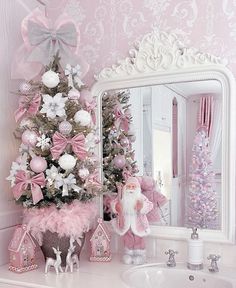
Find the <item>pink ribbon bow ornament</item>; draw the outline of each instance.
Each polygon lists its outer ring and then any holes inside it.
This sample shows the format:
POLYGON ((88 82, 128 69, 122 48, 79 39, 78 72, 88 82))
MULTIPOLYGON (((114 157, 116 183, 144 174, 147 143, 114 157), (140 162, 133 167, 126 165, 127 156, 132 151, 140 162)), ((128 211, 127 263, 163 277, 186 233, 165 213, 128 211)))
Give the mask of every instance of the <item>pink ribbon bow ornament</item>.
POLYGON ((40 106, 41 100, 41 96, 40 94, 36 94, 36 95, 32 97, 30 96, 24 96, 20 97, 18 110, 16 110, 14 114, 16 122, 17 122, 27 113, 31 115, 36 115, 40 106))
POLYGON ((17 172, 16 177, 15 184, 12 188, 12 191, 15 199, 18 200, 26 189, 28 188, 28 185, 30 185, 33 201, 34 204, 38 203, 39 201, 43 199, 43 194, 41 188, 45 186, 45 177, 43 173, 38 174, 30 178, 29 174, 22 170, 21 170, 17 172))
POLYGON ((55 132, 52 139, 53 139, 53 147, 50 149, 53 157, 53 159, 58 159, 59 157, 63 152, 68 144, 71 144, 73 152, 75 153, 77 157, 83 160, 86 158, 87 154, 87 152, 85 148, 85 138, 83 134, 81 133, 80 133, 76 135, 72 138, 66 138, 65 136, 58 132, 55 132))

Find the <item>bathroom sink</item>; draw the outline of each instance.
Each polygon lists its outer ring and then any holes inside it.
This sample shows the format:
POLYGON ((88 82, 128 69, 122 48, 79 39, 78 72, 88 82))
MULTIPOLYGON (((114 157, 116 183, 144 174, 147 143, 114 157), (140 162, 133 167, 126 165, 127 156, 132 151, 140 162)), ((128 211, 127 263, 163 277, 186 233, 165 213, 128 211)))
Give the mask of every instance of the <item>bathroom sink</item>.
POLYGON ((122 273, 121 277, 127 286, 133 288, 235 288, 235 282, 222 276, 220 272, 213 274, 207 271, 193 271, 189 270, 182 264, 177 265, 175 268, 169 268, 162 264, 146 264, 148 265, 137 266, 130 269, 122 273))

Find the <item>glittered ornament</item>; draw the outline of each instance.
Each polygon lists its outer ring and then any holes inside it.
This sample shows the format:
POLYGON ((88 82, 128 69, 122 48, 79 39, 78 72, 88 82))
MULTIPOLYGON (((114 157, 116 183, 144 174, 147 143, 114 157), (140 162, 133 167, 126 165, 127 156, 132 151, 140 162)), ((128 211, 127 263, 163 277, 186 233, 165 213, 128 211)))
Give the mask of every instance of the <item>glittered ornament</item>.
POLYGON ((28 94, 30 91, 32 87, 30 83, 28 82, 24 82, 20 83, 19 87, 19 91, 23 94, 28 94))
POLYGON ((83 126, 88 126, 91 122, 91 117, 90 113, 84 110, 79 110, 81 111, 76 112, 74 116, 74 120, 76 123, 80 123, 83 126))
POLYGON ((75 100, 75 101, 79 99, 80 97, 80 93, 77 89, 73 88, 69 91, 68 96, 68 98, 71 100, 75 100))
POLYGON ((35 125, 34 124, 29 118, 23 118, 20 123, 19 126, 21 128, 25 128, 23 127, 27 128, 25 127, 30 128, 31 128, 35 125))
POLYGON ((25 130, 22 135, 22 143, 29 146, 34 147, 36 145, 38 136, 36 132, 29 130, 25 130))
POLYGON ((62 134, 66 135, 70 134, 70 133, 72 130, 72 124, 71 126, 70 122, 66 121, 64 121, 60 123, 59 126, 59 130, 62 134))
POLYGON ((65 170, 69 170, 74 168, 76 164, 76 158, 71 155, 67 154, 62 155, 59 159, 58 162, 61 168, 65 170))
POLYGON ((30 167, 34 172, 39 173, 45 171, 47 167, 47 162, 44 158, 40 156, 37 156, 33 158, 32 159, 30 162, 30 167))
POLYGON ((130 142, 129 141, 127 137, 123 137, 125 138, 121 138, 120 143, 121 146, 125 148, 128 147, 130 142))
POLYGON ((80 178, 84 180, 85 179, 89 176, 89 170, 86 168, 81 168, 80 170, 79 168, 78 174, 80 178))
POLYGON ((59 77, 57 73, 51 70, 50 70, 46 72, 42 75, 42 81, 45 86, 49 88, 53 88, 57 86, 58 85, 60 81, 59 77))
POLYGON ((126 162, 125 156, 123 155, 116 155, 113 160, 113 163, 117 168, 121 169, 125 166, 126 162))

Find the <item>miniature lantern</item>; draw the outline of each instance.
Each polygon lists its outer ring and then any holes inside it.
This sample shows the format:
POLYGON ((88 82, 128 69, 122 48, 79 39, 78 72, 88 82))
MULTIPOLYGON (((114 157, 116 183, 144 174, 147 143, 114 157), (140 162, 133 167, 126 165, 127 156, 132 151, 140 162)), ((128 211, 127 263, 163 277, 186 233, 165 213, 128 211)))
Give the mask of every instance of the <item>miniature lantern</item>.
POLYGON ((28 231, 27 230, 26 225, 19 225, 16 229, 13 236, 8 248, 10 255, 10 261, 9 270, 19 273, 20 273, 32 270, 37 268, 37 265, 35 263, 35 248, 36 246, 28 231))
POLYGON ((103 221, 100 217, 98 220, 98 224, 92 235, 90 239, 91 248, 91 252, 90 261, 101 262, 106 262, 111 260, 110 243, 110 234, 103 221))

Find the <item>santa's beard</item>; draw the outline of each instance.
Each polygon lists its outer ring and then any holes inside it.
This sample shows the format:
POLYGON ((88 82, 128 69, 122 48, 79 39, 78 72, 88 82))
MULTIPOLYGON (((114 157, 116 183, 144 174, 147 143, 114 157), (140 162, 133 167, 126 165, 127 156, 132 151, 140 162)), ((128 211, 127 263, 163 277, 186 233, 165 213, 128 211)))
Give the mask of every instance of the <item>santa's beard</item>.
POLYGON ((122 206, 124 214, 130 214, 132 215, 136 213, 135 207, 137 202, 138 199, 139 201, 141 194, 141 189, 138 188, 134 190, 129 190, 127 189, 123 191, 122 206))

